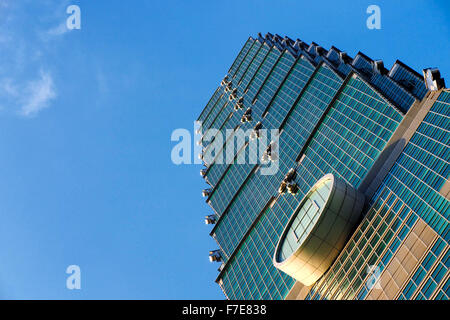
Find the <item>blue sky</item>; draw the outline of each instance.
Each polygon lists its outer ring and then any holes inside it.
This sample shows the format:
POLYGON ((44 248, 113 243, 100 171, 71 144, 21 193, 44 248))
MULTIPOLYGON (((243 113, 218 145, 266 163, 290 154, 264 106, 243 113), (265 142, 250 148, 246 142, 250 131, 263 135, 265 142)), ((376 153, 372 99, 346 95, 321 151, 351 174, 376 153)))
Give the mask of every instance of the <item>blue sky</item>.
POLYGON ((190 128, 249 35, 270 32, 316 42, 328 49, 332 44, 353 56, 360 50, 372 58, 383 59, 388 69, 397 58, 419 71, 426 67, 438 67, 450 82, 450 6, 448 1, 208 1, 176 1, 0 0, 0 299, 224 299, 215 282, 218 265, 209 263, 208 250, 217 248, 202 220, 210 211, 200 194, 205 185, 199 175, 200 165, 175 166, 171 161, 170 152, 175 143, 169 140, 175 128, 190 128), (82 30, 65 30, 66 8, 72 4, 81 6, 82 30), (382 15, 382 30, 366 29, 366 8, 372 4, 380 5, 382 15), (66 290, 66 268, 73 264, 81 266, 82 290, 66 290))

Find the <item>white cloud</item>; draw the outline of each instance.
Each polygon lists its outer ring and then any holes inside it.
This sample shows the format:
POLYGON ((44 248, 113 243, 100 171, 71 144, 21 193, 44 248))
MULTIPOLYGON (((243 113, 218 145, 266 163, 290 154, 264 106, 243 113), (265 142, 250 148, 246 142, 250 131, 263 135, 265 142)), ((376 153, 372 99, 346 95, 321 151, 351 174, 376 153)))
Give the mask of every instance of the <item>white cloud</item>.
POLYGON ((16 86, 14 85, 13 80, 9 78, 5 78, 0 81, 0 90, 6 95, 12 96, 16 96, 18 95, 18 91, 16 86))
POLYGON ((65 34, 69 29, 67 27, 66 23, 64 22, 59 25, 49 30, 47 30, 46 34, 50 36, 57 36, 65 34))
POLYGON ((52 37, 61 36, 65 34, 69 31, 70 31, 67 26, 67 18, 66 9, 69 5, 71 2, 71 0, 63 0, 65 1, 60 1, 59 4, 54 7, 55 11, 54 10, 55 13, 54 18, 61 21, 58 25, 45 31, 41 35, 44 41, 49 41, 52 37))
POLYGON ((65 6, 69 0, 45 0, 38 5, 30 1, 22 2, 14 0, 0 0, 0 50, 2 58, 0 62, 0 112, 9 112, 25 117, 32 117, 36 115, 42 110, 51 106, 57 95, 56 85, 50 71, 54 69, 52 61, 47 58, 57 51, 58 40, 67 30, 65 23, 66 19, 65 6), (38 8, 43 12, 40 16, 27 7, 33 5, 33 9, 38 8), (29 28, 23 28, 24 21, 29 24, 29 28), (48 29, 47 25, 53 25, 56 27, 48 29))
POLYGON ((35 115, 43 109, 48 107, 50 101, 56 98, 56 93, 54 88, 53 79, 49 73, 41 72, 40 78, 34 81, 32 81, 26 86, 25 91, 25 95, 23 99, 22 97, 23 104, 20 110, 20 114, 26 117, 30 117, 35 115))

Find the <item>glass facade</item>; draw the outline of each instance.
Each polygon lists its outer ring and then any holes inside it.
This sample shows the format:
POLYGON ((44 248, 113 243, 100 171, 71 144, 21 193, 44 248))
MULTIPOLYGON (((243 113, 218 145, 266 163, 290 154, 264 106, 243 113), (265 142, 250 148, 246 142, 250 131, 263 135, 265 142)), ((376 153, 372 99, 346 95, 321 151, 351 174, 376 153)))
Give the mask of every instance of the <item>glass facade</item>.
MULTIPOLYGON (((211 232, 220 249, 222 262, 217 280, 228 299, 280 299, 293 298, 293 288, 302 285, 272 265, 275 247, 287 223, 306 194, 323 176, 331 173, 365 195, 366 201, 360 222, 328 271, 312 286, 304 289, 302 299, 449 299, 449 280, 448 225, 450 210, 449 196, 450 192, 450 92, 444 88, 433 92, 428 91, 421 76, 398 60, 389 71, 360 52, 352 59, 334 47, 327 51, 315 44, 308 45, 300 40, 295 41, 275 35, 268 34, 248 39, 222 83, 215 92, 198 119, 203 132, 214 128, 223 138, 219 149, 216 143, 212 162, 205 164, 205 178, 211 189, 207 199, 216 216, 216 223, 211 232), (249 162, 249 134, 245 135, 245 144, 238 147, 234 137, 240 130, 249 133, 258 123, 262 129, 279 129, 278 170, 270 175, 260 174, 266 164, 249 162), (296 175, 291 184, 296 185, 296 193, 280 193, 279 188, 290 169, 295 169, 296 175), (230 153, 235 159, 230 163, 219 162, 221 154, 230 153), (251 121, 241 121, 250 108, 251 121), (375 269, 377 287, 372 286, 374 276, 375 269), (240 155, 247 161, 239 163, 240 155), (227 140, 226 131, 233 133, 227 140), (241 105, 236 107, 239 97, 241 105)), ((211 151, 214 139, 202 140, 204 154, 211 151)), ((299 221, 307 220, 307 211, 299 215, 299 221)))

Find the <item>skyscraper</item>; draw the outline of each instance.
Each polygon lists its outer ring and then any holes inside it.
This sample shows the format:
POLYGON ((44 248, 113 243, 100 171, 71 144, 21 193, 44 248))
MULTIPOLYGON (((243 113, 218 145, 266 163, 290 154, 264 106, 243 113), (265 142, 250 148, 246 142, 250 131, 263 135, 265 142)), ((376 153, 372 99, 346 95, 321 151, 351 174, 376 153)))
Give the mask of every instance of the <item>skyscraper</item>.
POLYGON ((450 93, 437 69, 425 69, 422 76, 398 60, 388 71, 380 60, 373 60, 360 52, 353 58, 334 47, 327 50, 315 44, 269 34, 249 38, 199 117, 203 160, 205 167, 200 173, 211 187, 202 191, 213 211, 205 220, 213 226, 211 233, 219 248, 210 252, 211 261, 221 262, 217 281, 228 299, 449 299, 449 279, 450 149, 450 93), (263 140, 260 133, 270 129, 269 143, 262 148, 251 149, 252 141, 263 140), (256 151, 258 163, 249 160, 256 151), (277 169, 267 173, 261 172, 271 166, 277 169), (243 143, 235 143, 244 134, 243 143))

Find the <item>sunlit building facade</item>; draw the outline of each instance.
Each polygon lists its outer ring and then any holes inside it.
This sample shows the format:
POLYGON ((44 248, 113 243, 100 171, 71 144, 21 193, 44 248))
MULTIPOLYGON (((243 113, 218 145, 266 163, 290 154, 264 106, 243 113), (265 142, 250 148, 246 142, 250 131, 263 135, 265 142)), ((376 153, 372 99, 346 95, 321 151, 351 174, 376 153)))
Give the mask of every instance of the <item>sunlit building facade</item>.
MULTIPOLYGON (((213 211, 206 218, 206 223, 213 225, 210 235, 217 241, 218 248, 210 252, 210 259, 220 263, 217 281, 228 299, 449 299, 449 275, 450 153, 450 93, 437 69, 425 69, 422 76, 398 60, 388 71, 380 60, 375 61, 360 52, 353 58, 334 47, 327 50, 318 45, 270 34, 260 35, 247 40, 228 72, 199 116, 203 160, 205 166, 201 173, 209 187, 202 192, 213 211), (241 155, 248 161, 250 140, 262 129, 278 129, 278 154, 258 163, 237 161, 241 155), (234 143, 233 133, 241 130, 252 133, 241 147, 234 143), (262 169, 276 160, 277 169, 273 174, 261 174, 262 169), (224 153, 232 154, 234 159, 230 164, 219 160, 224 153), (213 135, 205 134, 216 128, 213 135)), ((266 156, 270 148, 258 154, 258 158, 266 156)))

